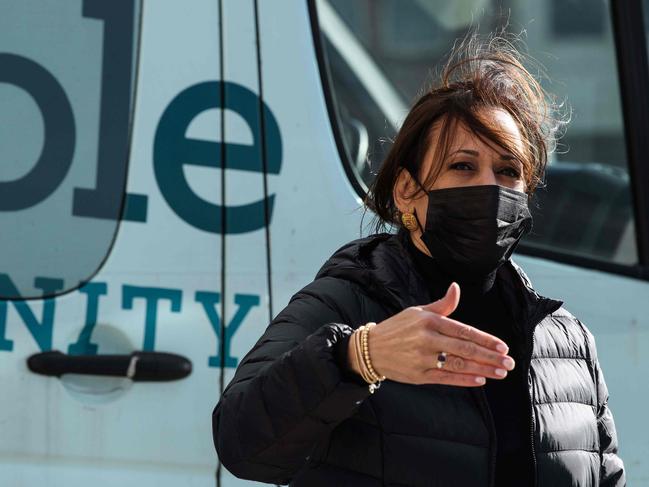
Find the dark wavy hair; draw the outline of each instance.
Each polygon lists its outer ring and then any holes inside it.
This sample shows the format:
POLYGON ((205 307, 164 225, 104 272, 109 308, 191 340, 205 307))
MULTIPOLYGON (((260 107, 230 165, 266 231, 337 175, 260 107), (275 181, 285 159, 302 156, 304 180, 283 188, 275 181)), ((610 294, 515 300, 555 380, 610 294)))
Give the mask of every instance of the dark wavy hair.
MULTIPOLYGON (((548 154, 555 150, 562 131, 560 129, 568 123, 569 117, 565 103, 558 104, 555 97, 546 92, 525 66, 526 62, 535 66, 543 73, 541 65, 516 46, 524 44, 519 36, 501 30, 483 37, 474 29, 454 45, 437 81, 421 94, 408 113, 363 202, 366 212, 369 208, 374 214, 374 232, 379 232, 401 224, 400 214, 393 198, 393 188, 401 171, 404 167, 428 189, 439 175, 448 151, 455 127, 461 122, 482 141, 489 141, 510 152, 522 165, 529 201, 538 185, 543 185, 548 154), (501 109, 509 113, 519 128, 524 145, 522 152, 489 115, 487 109, 501 109), (434 164, 429 174, 421 175, 424 157, 430 145, 433 123, 438 131, 438 144, 434 149, 434 164)), ((410 197, 417 195, 421 188, 416 187, 410 197)))

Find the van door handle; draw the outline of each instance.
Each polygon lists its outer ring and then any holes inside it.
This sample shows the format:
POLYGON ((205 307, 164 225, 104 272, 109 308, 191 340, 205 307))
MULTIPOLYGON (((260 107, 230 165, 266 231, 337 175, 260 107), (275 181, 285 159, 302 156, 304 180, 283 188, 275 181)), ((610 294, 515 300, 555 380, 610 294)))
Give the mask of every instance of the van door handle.
POLYGON ((31 355, 27 360, 28 367, 32 372, 43 375, 59 377, 64 374, 72 373, 76 374, 126 377, 134 381, 153 381, 157 382, 178 380, 186 377, 191 373, 192 365, 190 360, 180 355, 163 352, 151 352, 137 351, 127 355, 68 355, 58 351, 47 351, 31 355))

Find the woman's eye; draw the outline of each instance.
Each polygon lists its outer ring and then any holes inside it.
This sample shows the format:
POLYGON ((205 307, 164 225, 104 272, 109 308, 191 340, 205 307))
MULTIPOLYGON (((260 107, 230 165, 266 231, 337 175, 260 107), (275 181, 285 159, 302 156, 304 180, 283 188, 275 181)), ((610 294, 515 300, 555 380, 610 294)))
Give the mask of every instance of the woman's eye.
POLYGON ((520 173, 515 169, 512 167, 508 167, 500 171, 510 177, 514 178, 518 178, 520 177, 520 173))
POLYGON ((456 162, 458 163, 454 163, 449 166, 451 169, 466 170, 465 168, 468 168, 470 171, 471 167, 470 164, 463 162, 456 162))

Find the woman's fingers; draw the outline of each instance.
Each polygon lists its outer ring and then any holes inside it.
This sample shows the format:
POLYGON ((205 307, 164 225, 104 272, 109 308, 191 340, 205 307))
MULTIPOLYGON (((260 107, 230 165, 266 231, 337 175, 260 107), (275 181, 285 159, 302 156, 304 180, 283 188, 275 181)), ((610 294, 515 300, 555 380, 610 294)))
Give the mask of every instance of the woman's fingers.
POLYGON ((509 347, 497 337, 473 327, 421 307, 410 307, 380 323, 373 328, 370 336, 372 359, 375 368, 389 379, 409 383, 427 384, 434 383, 461 386, 479 386, 484 384, 487 378, 498 379, 507 376, 506 371, 513 369, 515 364, 512 358, 505 355, 509 347), (440 369, 436 368, 437 356, 442 350, 448 354, 445 366, 440 369))
POLYGON ((471 341, 448 337, 444 335, 438 334, 431 340, 431 345, 436 349, 431 351, 431 355, 443 351, 453 354, 466 359, 499 368, 504 368, 511 371, 514 367, 514 360, 510 357, 491 350, 471 341))
POLYGON ((434 330, 447 336, 473 342, 484 347, 503 353, 508 352, 508 347, 506 343, 494 336, 476 328, 453 319, 444 316, 433 314, 430 325, 434 330))
POLYGON ((486 377, 496 379, 501 379, 507 376, 507 371, 503 366, 497 367, 491 366, 475 362, 456 355, 448 354, 444 363, 443 368, 437 369, 436 365, 437 361, 437 357, 433 356, 430 361, 429 366, 432 369, 449 371, 455 373, 486 377))

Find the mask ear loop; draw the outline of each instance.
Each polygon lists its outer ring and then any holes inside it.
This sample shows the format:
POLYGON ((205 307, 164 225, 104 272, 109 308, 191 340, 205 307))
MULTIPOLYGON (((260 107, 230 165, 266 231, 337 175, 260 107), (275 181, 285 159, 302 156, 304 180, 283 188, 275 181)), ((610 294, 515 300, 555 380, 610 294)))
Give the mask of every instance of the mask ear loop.
MULTIPOLYGON (((424 229, 418 217, 416 211, 416 207, 414 210, 413 208, 413 213, 416 220, 421 233, 419 236, 419 240, 425 245, 427 244, 423 241, 424 232, 425 234, 424 229)), ((428 197, 428 190, 419 182, 418 178, 412 177, 412 173, 411 175, 412 179, 417 183, 422 190, 428 197)))
MULTIPOLYGON (((418 225, 422 235, 424 234, 424 230, 422 225, 421 224, 416 212, 416 209, 417 208, 413 209, 413 213, 418 225)), ((419 186, 426 194, 428 192, 427 191, 417 178, 413 176, 412 175, 409 170, 411 177, 419 186)), ((421 235, 420 238, 421 240, 421 235)))

